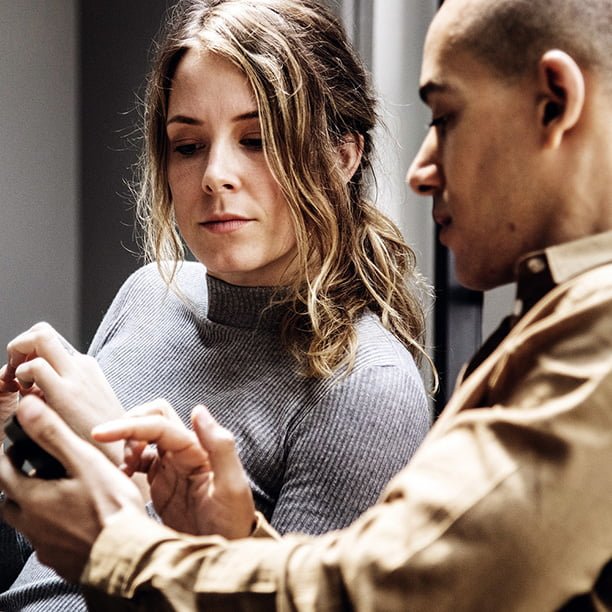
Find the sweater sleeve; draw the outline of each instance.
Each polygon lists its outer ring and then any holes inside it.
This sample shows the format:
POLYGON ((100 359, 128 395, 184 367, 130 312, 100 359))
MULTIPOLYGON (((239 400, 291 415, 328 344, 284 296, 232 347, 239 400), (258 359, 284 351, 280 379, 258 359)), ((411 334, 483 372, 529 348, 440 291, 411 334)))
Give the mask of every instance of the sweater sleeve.
POLYGON ((377 500, 387 482, 405 465, 421 442, 430 427, 430 413, 422 383, 416 371, 396 366, 371 366, 355 372, 333 384, 323 398, 295 424, 287 440, 286 465, 282 488, 270 523, 281 533, 292 531, 317 534, 347 526, 377 500))
POLYGON ((149 272, 150 266, 144 266, 129 276, 123 284, 116 295, 104 316, 96 332, 88 350, 89 355, 96 357, 103 347, 117 331, 120 326, 124 316, 126 303, 128 304, 134 292, 138 292, 147 278, 149 272))
POLYGON ((0 593, 8 589, 21 571, 29 556, 32 554, 33 550, 29 542, 24 536, 2 521, 0 521, 0 593))

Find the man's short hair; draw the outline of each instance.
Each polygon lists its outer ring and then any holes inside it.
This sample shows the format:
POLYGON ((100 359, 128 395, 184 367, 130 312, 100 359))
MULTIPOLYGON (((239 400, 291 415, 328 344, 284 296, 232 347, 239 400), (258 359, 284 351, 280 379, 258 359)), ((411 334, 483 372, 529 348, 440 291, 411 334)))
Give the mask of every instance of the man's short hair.
POLYGON ((540 57, 549 49, 559 49, 569 54, 584 69, 599 72, 612 83, 612 0, 482 0, 468 4, 464 22, 458 25, 456 34, 453 38, 454 46, 467 49, 482 61, 491 66, 500 77, 511 78, 522 76, 533 70, 540 57))

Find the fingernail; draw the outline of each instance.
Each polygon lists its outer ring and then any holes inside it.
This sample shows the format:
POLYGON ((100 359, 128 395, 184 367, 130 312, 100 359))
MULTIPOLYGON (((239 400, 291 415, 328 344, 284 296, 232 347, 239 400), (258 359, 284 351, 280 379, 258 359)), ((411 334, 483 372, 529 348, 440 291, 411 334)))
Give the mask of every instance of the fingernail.
POLYGON ((201 426, 207 426, 212 422, 212 418, 210 414, 206 408, 202 405, 197 405, 193 411, 193 418, 198 421, 201 426))
POLYGON ((92 434, 103 434, 114 431, 118 423, 114 420, 101 423, 95 426, 91 429, 92 434))

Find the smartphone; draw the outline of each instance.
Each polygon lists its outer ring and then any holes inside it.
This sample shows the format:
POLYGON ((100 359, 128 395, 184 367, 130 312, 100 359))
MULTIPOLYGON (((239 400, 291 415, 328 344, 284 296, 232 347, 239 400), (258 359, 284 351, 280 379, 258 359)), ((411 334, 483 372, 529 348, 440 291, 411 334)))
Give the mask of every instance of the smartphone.
POLYGON ((62 478, 66 476, 66 470, 60 462, 31 439, 23 429, 14 414, 8 421, 4 428, 6 436, 4 442, 4 451, 15 467, 27 476, 40 478, 49 480, 62 478))

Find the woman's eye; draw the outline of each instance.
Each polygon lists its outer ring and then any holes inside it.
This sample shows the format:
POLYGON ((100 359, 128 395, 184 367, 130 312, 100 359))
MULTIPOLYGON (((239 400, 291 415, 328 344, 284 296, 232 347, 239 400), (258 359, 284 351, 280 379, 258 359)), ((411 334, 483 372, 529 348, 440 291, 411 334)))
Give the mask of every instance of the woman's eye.
POLYGON ((181 155, 186 157, 191 156, 199 150, 203 148, 203 145, 195 143, 190 143, 188 144, 183 144, 174 146, 173 150, 181 155))
POLYGON ((244 138, 240 141, 243 146, 249 149, 257 151, 261 151, 263 148, 263 142, 261 137, 248 137, 244 138))

